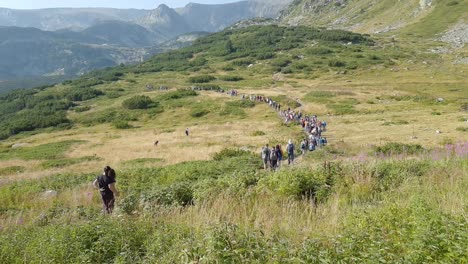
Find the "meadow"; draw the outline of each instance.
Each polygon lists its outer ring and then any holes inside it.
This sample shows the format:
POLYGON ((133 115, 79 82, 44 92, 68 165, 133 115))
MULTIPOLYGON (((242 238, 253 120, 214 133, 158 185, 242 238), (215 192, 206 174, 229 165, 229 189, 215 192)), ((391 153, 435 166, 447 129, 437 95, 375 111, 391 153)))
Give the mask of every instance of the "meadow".
POLYGON ((468 180, 467 91, 466 66, 452 63, 457 54, 439 56, 427 50, 441 44, 433 42, 418 43, 386 36, 374 37, 342 31, 267 26, 228 30, 200 39, 190 47, 159 55, 140 65, 111 68, 91 73, 77 80, 25 91, 15 91, 0 97, 1 126, 0 165, 0 263, 308 263, 464 263, 468 261, 468 231, 466 208, 468 180), (305 136, 298 125, 286 125, 267 104, 242 101, 218 90, 270 96, 286 107, 317 115, 329 125, 325 134, 330 144, 324 148, 299 157, 294 167, 285 165, 277 172, 263 171, 259 150, 265 143, 285 145, 290 138, 297 144, 305 136), (117 169, 117 187, 122 191, 113 216, 102 215, 99 194, 90 184, 106 164, 117 169), (190 128, 190 137, 184 134, 185 128, 190 128))

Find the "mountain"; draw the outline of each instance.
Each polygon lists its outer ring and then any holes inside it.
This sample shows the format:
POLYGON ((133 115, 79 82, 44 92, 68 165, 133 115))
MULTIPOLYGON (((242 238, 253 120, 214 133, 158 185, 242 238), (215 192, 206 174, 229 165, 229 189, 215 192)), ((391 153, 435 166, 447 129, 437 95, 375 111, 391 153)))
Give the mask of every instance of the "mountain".
POLYGON ((4 81, 19 78, 35 79, 45 76, 76 76, 91 70, 115 65, 133 63, 163 50, 186 46, 196 38, 210 32, 217 32, 241 20, 259 17, 275 18, 291 0, 251 0, 233 3, 216 5, 189 4, 182 8, 174 9, 162 4, 153 10, 96 8, 63 8, 32 10, 16 10, 0 8, 0 39, 0 54, 2 58, 0 65, 0 78, 3 84, 12 84, 4 81))
POLYGON ((140 25, 119 21, 102 21, 82 31, 81 34, 83 37, 87 36, 96 37, 104 43, 109 45, 139 48, 149 46, 153 46, 168 39, 156 30, 150 31, 140 25))
POLYGON ((51 32, 32 28, 4 27, 0 28, 0 71, 0 79, 6 79, 14 77, 53 75, 72 75, 81 74, 93 69, 111 66, 123 63, 131 63, 139 61, 148 54, 143 48, 135 48, 136 44, 147 46, 151 45, 152 41, 143 37, 149 33, 145 30, 129 32, 123 39, 117 36, 126 34, 118 30, 108 35, 101 35, 101 25, 96 28, 91 28, 84 32, 62 31, 51 32), (113 45, 108 45, 109 41, 113 41, 113 45), (137 33, 142 33, 142 36, 137 33))
POLYGON ((428 35, 440 33, 457 23, 461 23, 468 18, 468 1, 440 0, 408 0, 404 1, 386 0, 374 1, 376 0, 295 0, 289 7, 282 12, 280 19, 283 24, 292 25, 303 25, 324 26, 330 28, 335 28, 346 29, 364 33, 380 33, 397 30, 402 30, 410 34, 424 33, 428 35), (411 30, 403 30, 407 28, 411 30), (420 32, 422 30, 427 32, 420 32))
POLYGON ((193 31, 197 31, 196 27, 194 27, 190 24, 179 14, 173 9, 168 7, 167 5, 161 4, 156 9, 151 11, 146 15, 138 20, 137 19, 137 23, 144 26, 150 30, 154 31, 158 31, 168 37, 174 37, 186 33, 193 31))
POLYGON ((96 8, 56 8, 48 9, 26 10, 19 10, 0 8, 0 26, 33 27, 38 28, 42 30, 53 31, 61 29, 68 29, 81 30, 89 27, 100 21, 114 20, 125 21, 129 22, 137 19, 143 16, 149 12, 148 10, 128 9, 96 8))

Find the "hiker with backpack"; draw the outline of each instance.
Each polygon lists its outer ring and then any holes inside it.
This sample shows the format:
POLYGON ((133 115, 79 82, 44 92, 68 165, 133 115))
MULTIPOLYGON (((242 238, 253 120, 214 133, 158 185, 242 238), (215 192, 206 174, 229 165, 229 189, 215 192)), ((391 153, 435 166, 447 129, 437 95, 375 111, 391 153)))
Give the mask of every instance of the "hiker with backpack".
POLYGON ((302 141, 300 146, 301 150, 301 154, 304 155, 306 151, 307 146, 307 142, 306 139, 302 139, 304 140, 302 141))
POLYGON ((289 139, 288 144, 286 148, 288 155, 288 164, 291 165, 294 161, 294 154, 295 148, 294 144, 293 144, 291 139, 289 139))
POLYGON ((271 168, 273 171, 276 170, 278 161, 278 154, 275 147, 273 146, 271 150, 270 151, 270 164, 271 168))
POLYGON ((264 168, 266 171, 268 167, 270 162, 270 158, 271 152, 267 143, 265 146, 265 147, 262 148, 262 150, 261 154, 264 166, 264 168))
POLYGON ((278 158, 278 162, 277 167, 280 168, 281 166, 281 165, 284 155, 283 151, 280 145, 277 145, 276 148, 278 158))
POLYGON ((99 189, 103 203, 103 208, 105 213, 111 214, 113 210, 115 201, 115 197, 119 197, 119 193, 115 187, 116 179, 115 181, 116 175, 115 170, 108 166, 106 166, 102 175, 98 176, 93 183, 94 188, 99 189))

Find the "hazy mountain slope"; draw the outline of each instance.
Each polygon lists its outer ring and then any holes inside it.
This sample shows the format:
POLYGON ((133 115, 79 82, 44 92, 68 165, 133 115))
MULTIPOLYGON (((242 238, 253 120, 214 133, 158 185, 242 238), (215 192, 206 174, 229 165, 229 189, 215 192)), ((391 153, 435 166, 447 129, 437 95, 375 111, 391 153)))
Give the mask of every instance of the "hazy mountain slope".
POLYGON ((467 1, 436 0, 409 0, 405 1, 383 0, 296 0, 282 13, 281 18, 283 23, 291 25, 301 24, 325 26, 335 28, 340 28, 349 29, 360 32, 371 33, 378 33, 398 29, 424 21, 430 22, 431 26, 438 28, 444 27, 445 30, 448 26, 443 20, 448 17, 455 21, 461 18, 462 15, 468 13, 467 1), (434 18, 430 17, 436 13, 443 13, 434 18))
POLYGON ((276 18, 281 10, 285 8, 293 0, 250 0, 248 1, 242 1, 233 3, 214 5, 199 4, 191 3, 182 8, 176 9, 177 12, 191 25, 198 30, 213 32, 221 30, 241 20, 249 19, 257 17, 272 18, 276 18))
POLYGON ((207 5, 190 3, 183 8, 176 10, 190 25, 198 30, 213 32, 221 30, 237 21, 244 19, 253 17, 255 15, 252 9, 250 10, 248 1, 243 1, 229 4, 211 5, 207 5))
POLYGON ((149 12, 148 10, 126 9, 98 8, 60 8, 48 9, 26 10, 19 10, 0 8, 0 26, 34 27, 44 30, 54 31, 55 30, 70 28, 77 29, 83 29, 89 27, 99 21, 108 20, 133 21, 143 16, 149 12))
POLYGON ((135 21, 139 24, 144 26, 150 30, 156 30, 168 37, 172 37, 193 31, 196 31, 196 28, 188 24, 186 20, 173 9, 168 7, 167 5, 162 4, 156 9, 151 11, 145 16, 135 21))
POLYGON ((146 55, 145 51, 141 49, 132 49, 106 45, 98 45, 106 42, 99 36, 94 36, 90 34, 77 33, 73 32, 50 32, 32 28, 5 27, 0 29, 0 74, 0 78, 7 79, 12 77, 29 76, 56 75, 73 75, 86 72, 93 69, 116 65, 116 64, 140 61, 142 56, 146 55))
POLYGON ((105 43, 110 45, 128 47, 139 47, 152 46, 163 41, 168 40, 160 34, 157 34, 156 31, 150 31, 139 25, 120 21, 102 21, 82 31, 82 35, 97 37, 105 43))

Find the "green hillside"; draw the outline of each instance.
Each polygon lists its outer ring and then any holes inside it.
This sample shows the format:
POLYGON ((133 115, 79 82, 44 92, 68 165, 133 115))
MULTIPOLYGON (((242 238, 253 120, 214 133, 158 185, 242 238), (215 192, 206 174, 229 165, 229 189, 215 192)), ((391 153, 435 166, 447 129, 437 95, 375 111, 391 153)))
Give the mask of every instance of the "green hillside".
MULTIPOLYGON (((430 50, 447 44, 414 38, 403 31, 400 37, 358 34, 347 31, 269 25, 227 30, 198 39, 189 47, 157 55, 139 65, 108 68, 57 85, 10 92, 0 98, 0 263, 355 263, 464 263, 468 261, 468 225, 466 215, 468 176, 467 93, 466 64, 454 63, 459 53, 438 54, 430 50), (271 98, 282 106, 326 121, 328 145, 302 155, 299 146, 306 134, 297 122, 288 122, 266 103, 251 99, 253 95, 271 98), (101 196, 90 184, 107 164, 117 171, 117 187, 121 193, 112 216, 101 214, 101 196), (289 139, 296 145, 296 162, 290 166, 285 159, 278 171, 264 170, 259 153, 265 144, 286 146, 289 139), (230 96, 230 90, 238 91, 238 96, 230 96)), ((422 25, 418 34, 426 34, 422 25)))
POLYGON ((323 26, 335 28, 341 28, 366 33, 379 33, 384 32, 411 33, 419 37, 432 37, 447 30, 452 26, 461 22, 466 21, 468 10, 468 2, 463 0, 458 1, 452 0, 416 0, 402 1, 384 0, 380 1, 366 0, 351 0, 333 1, 333 2, 321 0, 299 0, 294 2, 283 13, 281 19, 286 24, 323 26))

